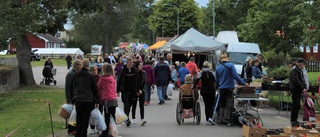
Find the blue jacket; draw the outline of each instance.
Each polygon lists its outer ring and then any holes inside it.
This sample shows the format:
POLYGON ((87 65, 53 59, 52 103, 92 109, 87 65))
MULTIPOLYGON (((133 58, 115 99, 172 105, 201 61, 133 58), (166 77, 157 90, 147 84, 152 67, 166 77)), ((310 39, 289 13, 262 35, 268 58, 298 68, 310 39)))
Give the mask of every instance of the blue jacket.
POLYGON ((258 67, 257 66, 253 66, 252 71, 252 75, 254 78, 258 78, 258 79, 262 78, 262 73, 258 67))
POLYGON ((172 80, 176 82, 178 78, 177 77, 177 70, 175 68, 171 73, 172 80))
POLYGON ((216 81, 219 87, 219 89, 226 89, 235 88, 235 80, 241 85, 245 85, 245 83, 240 77, 237 73, 235 68, 233 64, 229 62, 224 62, 217 67, 216 72, 216 81), (225 65, 222 65, 223 64, 225 65))
POLYGON ((157 63, 157 64, 154 69, 156 81, 156 85, 159 86, 166 86, 168 85, 170 80, 172 80, 171 75, 170 69, 168 65, 162 62, 161 62, 157 63))
POLYGON ((180 77, 180 82, 185 82, 185 77, 188 73, 189 75, 189 70, 187 68, 183 67, 180 68, 178 73, 179 73, 178 77, 180 77))

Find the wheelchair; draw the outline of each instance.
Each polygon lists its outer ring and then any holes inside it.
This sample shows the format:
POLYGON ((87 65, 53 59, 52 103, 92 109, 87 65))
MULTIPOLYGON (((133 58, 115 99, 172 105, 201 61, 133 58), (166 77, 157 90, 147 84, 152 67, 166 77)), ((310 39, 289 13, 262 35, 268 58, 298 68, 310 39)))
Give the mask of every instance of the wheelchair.
POLYGON ((200 104, 196 99, 194 93, 195 95, 195 91, 191 94, 193 95, 184 95, 180 94, 180 98, 181 98, 177 104, 176 111, 176 120, 179 125, 182 123, 184 123, 184 119, 188 119, 193 118, 193 123, 197 122, 195 123, 198 125, 199 125, 201 121, 201 109, 200 104))

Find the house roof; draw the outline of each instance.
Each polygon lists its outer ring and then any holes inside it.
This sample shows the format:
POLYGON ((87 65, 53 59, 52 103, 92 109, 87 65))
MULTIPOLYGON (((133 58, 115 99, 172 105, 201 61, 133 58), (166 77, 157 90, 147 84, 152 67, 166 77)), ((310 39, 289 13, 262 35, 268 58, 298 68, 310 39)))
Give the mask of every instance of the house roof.
POLYGON ((47 42, 52 43, 64 43, 64 41, 58 38, 53 36, 54 35, 48 34, 38 34, 37 36, 47 42))

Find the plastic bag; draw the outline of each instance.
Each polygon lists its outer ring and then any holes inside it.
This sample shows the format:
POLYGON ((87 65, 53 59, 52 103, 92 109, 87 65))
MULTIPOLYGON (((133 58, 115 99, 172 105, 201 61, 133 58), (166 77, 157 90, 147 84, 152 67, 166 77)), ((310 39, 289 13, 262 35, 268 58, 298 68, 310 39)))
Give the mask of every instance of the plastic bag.
POLYGON ((69 125, 76 126, 76 115, 77 117, 76 109, 75 105, 74 105, 69 118, 68 123, 69 125))
POLYGON ((109 131, 109 135, 114 136, 112 137, 117 137, 119 133, 118 131, 117 124, 115 122, 113 117, 111 116, 110 116, 109 131))
POLYGON ((172 93, 174 86, 171 82, 167 87, 167 89, 166 93, 168 96, 172 96, 172 93))
POLYGON ((63 106, 59 109, 58 113, 62 118, 67 119, 69 118, 73 107, 72 106, 71 104, 66 104, 62 105, 63 106))
POLYGON ((95 109, 91 111, 91 113, 90 117, 89 122, 91 125, 95 125, 97 130, 102 131, 106 130, 107 127, 106 126, 105 120, 104 119, 98 108, 95 108, 95 109))
POLYGON ((118 124, 122 122, 127 120, 128 118, 128 116, 123 112, 125 111, 122 111, 118 106, 116 109, 116 114, 115 115, 116 119, 116 123, 118 124))

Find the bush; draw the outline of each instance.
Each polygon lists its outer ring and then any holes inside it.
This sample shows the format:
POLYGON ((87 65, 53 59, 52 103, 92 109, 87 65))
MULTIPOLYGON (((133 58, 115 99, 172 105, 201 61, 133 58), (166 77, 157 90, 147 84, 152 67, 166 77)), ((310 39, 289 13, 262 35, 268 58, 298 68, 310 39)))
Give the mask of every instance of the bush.
POLYGON ((290 74, 290 68, 289 68, 285 66, 280 66, 282 67, 277 67, 269 70, 271 71, 268 72, 269 76, 270 77, 271 77, 277 80, 283 80, 289 78, 290 74))
MULTIPOLYGON (((279 67, 284 65, 284 54, 281 52, 277 54, 273 51, 269 51, 264 53, 264 57, 267 61, 267 66, 269 66, 269 68, 267 69, 272 68, 279 67)), ((287 58, 289 58, 288 55, 287 58)))

